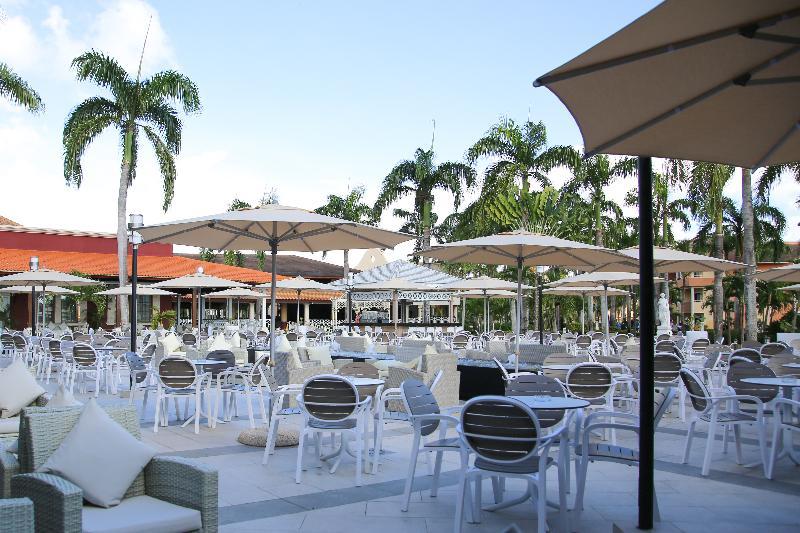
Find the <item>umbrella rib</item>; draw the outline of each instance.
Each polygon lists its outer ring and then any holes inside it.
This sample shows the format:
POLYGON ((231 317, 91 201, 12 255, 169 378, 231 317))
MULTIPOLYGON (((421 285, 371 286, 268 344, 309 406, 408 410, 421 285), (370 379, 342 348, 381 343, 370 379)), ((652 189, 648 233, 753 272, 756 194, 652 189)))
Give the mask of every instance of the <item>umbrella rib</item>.
POLYGON ((217 222, 216 224, 208 226, 218 230, 240 236, 244 236, 252 238, 259 241, 264 241, 264 238, 253 233, 245 230, 240 229, 222 222, 217 222))
POLYGON ((257 221, 256 224, 261 231, 263 231, 265 237, 261 239, 267 238, 266 239, 268 240, 275 237, 274 236, 269 234, 271 233, 264 227, 260 221, 257 221))
POLYGON ((787 132, 782 135, 778 140, 754 166, 753 168, 756 168, 764 166, 766 161, 779 149, 800 129, 800 121, 796 121, 787 132))
POLYGON ((698 95, 668 110, 621 134, 585 153, 584 159, 605 152, 611 147, 651 127, 664 121, 734 85, 745 85, 752 75, 776 64, 800 51, 800 46, 794 46, 774 56, 730 80, 725 81, 698 95))
POLYGON ((291 224, 290 223, 289 229, 285 232, 277 237, 278 241, 281 241, 285 239, 288 235, 292 234, 301 223, 297 222, 299 223, 291 224))
POLYGON ((380 248, 392 248, 393 245, 378 241, 374 239, 361 235, 359 235, 348 229, 344 229, 346 228, 341 226, 334 228, 334 231, 340 231, 349 235, 360 238, 377 246, 380 248))
POLYGON ((516 261, 517 257, 517 256, 498 247, 494 245, 489 245, 491 246, 482 247, 487 250, 490 249, 496 253, 500 255, 516 261))
POLYGON ((153 242, 157 242, 164 239, 167 239, 205 227, 213 227, 213 223, 204 223, 197 226, 194 226, 190 228, 185 228, 169 234, 163 235, 149 239, 143 239, 142 244, 145 244, 153 242))
MULTIPOLYGON (((239 236, 240 235, 235 235, 235 236, 222 246, 220 249, 227 249, 239 236)), ((254 225, 252 222, 251 224, 247 226, 244 230, 245 231, 249 233, 250 228, 254 225)))
MULTIPOLYGON (((768 26, 800 16, 800 9, 795 9, 749 23, 726 28, 673 43, 662 45, 646 50, 630 54, 556 74, 546 75, 536 79, 533 83, 534 88, 558 82, 603 70, 654 57, 730 36, 737 35, 754 38, 760 37, 752 30, 768 26)), ((765 40, 770 38, 768 33, 765 40)))
POLYGON ((308 237, 312 237, 321 234, 334 232, 336 228, 331 226, 327 226, 313 230, 310 230, 305 232, 292 234, 287 236, 287 232, 278 238, 279 242, 289 241, 299 239, 303 239, 308 237))

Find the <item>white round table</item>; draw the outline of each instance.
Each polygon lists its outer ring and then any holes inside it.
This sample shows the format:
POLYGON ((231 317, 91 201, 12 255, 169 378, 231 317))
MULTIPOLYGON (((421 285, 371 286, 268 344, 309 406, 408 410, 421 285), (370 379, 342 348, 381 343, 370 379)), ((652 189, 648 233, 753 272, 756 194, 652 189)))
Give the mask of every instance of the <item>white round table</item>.
POLYGON ((361 377, 349 376, 341 376, 344 378, 355 386, 357 387, 376 386, 384 384, 385 380, 381 379, 361 377))
POLYGON ((800 363, 787 363, 782 365, 784 367, 794 369, 800 369, 800 363))
POLYGON ((562 410, 583 408, 589 406, 590 402, 582 399, 565 397, 540 395, 523 395, 519 396, 508 396, 519 401, 532 409, 553 409, 562 410))

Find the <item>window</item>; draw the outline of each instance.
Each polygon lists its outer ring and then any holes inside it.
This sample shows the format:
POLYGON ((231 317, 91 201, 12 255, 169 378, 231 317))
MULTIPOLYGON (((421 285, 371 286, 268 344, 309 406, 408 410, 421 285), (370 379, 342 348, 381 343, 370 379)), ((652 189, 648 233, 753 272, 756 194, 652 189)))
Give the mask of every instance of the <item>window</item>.
POLYGON ((152 318, 153 307, 152 296, 137 296, 137 310, 136 308, 137 322, 140 323, 149 323, 152 318))
POLYGON ((694 293, 694 302, 702 302, 703 296, 703 291, 696 290, 694 293))
POLYGON ((77 303, 75 299, 70 297, 61 296, 61 319, 62 323, 74 323, 78 321, 77 314, 77 303))

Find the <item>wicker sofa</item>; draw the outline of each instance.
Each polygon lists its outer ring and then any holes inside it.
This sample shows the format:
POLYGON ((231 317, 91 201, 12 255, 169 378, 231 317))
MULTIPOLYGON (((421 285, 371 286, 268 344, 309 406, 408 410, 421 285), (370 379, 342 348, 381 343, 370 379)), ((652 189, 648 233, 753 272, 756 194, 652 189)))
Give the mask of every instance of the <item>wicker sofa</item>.
POLYGON ((336 336, 334 340, 340 346, 340 351, 345 352, 365 353, 369 352, 369 348, 372 340, 366 336, 336 336))
MULTIPOLYGON (((399 388, 405 379, 416 379, 429 384, 437 371, 442 370, 443 374, 441 380, 434 390, 434 394, 440 407, 449 407, 459 405, 460 374, 457 368, 457 355, 453 353, 439 353, 435 355, 422 355, 422 372, 402 367, 389 367, 386 388, 399 388)), ((404 411, 402 403, 398 401, 390 401, 389 411, 404 411)))
POLYGON ((0 533, 34 533, 34 509, 33 504, 29 498, 20 498, 18 499, 4 499, 0 500, 0 533))
MULTIPOLYGON (((128 489, 120 505, 99 511, 105 513, 104 520, 119 526, 125 522, 132 498, 148 495, 156 505, 160 501, 200 511, 203 532, 214 532, 218 530, 218 475, 217 470, 184 458, 158 456, 153 458, 128 489)), ((77 486, 58 476, 40 473, 23 473, 13 477, 11 481, 12 497, 28 497, 33 501, 36 530, 44 532, 54 531, 77 533, 82 531, 84 508, 82 491, 77 486)), ((81 408, 28 408, 23 413, 20 426, 19 461, 21 472, 35 472, 60 445, 80 417, 81 408)), ((134 406, 104 406, 107 413, 136 438, 141 438, 138 414, 134 406)), ((158 523, 143 525, 141 529, 158 530, 158 523)), ((158 510, 147 516, 159 517, 158 510)))
MULTIPOLYGON (((19 467, 19 463, 15 454, 9 453, 6 449, 17 440, 20 420, 20 415, 11 419, 3 419, 8 421, 9 425, 16 423, 17 431, 10 433, 4 433, 0 434, 0 498, 10 498, 11 494, 11 478, 20 472, 19 467)), ((44 407, 49 399, 47 395, 41 395, 31 404, 26 409, 33 407, 44 407)))

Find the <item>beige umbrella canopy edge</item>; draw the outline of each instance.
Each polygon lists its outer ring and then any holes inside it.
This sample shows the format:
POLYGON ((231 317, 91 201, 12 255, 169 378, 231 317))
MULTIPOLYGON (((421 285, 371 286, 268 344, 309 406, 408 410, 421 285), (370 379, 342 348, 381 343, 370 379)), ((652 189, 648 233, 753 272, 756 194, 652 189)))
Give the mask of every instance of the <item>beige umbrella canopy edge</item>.
MULTIPOLYGON (((175 296, 175 293, 164 290, 147 285, 137 285, 137 296, 175 296)), ((130 296, 132 293, 132 285, 123 285, 125 286, 118 287, 104 291, 98 292, 99 295, 116 296, 130 296)))
POLYGON ((800 264, 792 264, 761 271, 755 274, 755 278, 765 281, 778 282, 786 282, 793 283, 800 282, 800 264))
POLYGON ((0 293, 21 293, 30 294, 32 288, 38 293, 44 292, 45 293, 59 295, 71 295, 78 294, 78 292, 70 289, 58 286, 40 286, 33 287, 29 286, 8 286, 0 289, 0 293))

